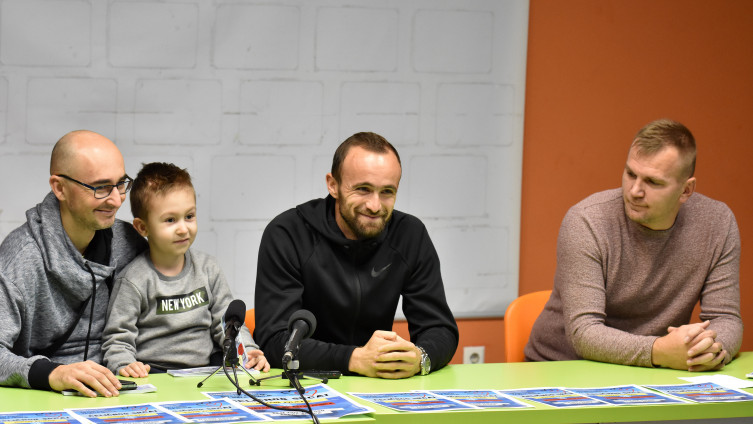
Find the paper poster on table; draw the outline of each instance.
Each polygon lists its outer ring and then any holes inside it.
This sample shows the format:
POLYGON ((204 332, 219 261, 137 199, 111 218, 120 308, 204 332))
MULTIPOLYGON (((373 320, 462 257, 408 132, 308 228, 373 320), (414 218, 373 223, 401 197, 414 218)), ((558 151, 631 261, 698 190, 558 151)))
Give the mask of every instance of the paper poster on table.
POLYGON ((714 383, 698 383, 694 384, 666 385, 646 385, 644 387, 662 392, 677 397, 695 402, 728 402, 749 401, 753 400, 753 395, 739 390, 727 388, 714 383))
POLYGON ((602 400, 614 405, 634 405, 657 404, 671 404, 686 403, 685 401, 663 395, 659 393, 646 391, 635 385, 625 385, 621 386, 594 388, 568 388, 567 390, 592 398, 602 400))
POLYGON ((721 374, 715 374, 711 375, 707 374, 702 374, 702 375, 690 377, 679 377, 679 379, 684 380, 690 383, 704 383, 709 382, 717 384, 727 388, 740 389, 753 387, 753 382, 727 375, 721 374))
POLYGON ((508 396, 493 390, 431 390, 428 392, 441 396, 452 399, 459 402, 480 408, 528 408, 532 406, 522 403, 508 396))
POLYGON ((184 424, 187 420, 168 411, 157 408, 153 405, 149 404, 138 404, 140 405, 119 406, 95 408, 85 408, 69 409, 66 411, 85 422, 95 424, 184 424))
POLYGON ((164 402, 154 403, 158 408, 162 408, 193 422, 218 424, 244 422, 261 421, 268 421, 270 418, 248 409, 237 403, 228 399, 218 399, 214 400, 164 402))
POLYGON ((63 411, 52 411, 48 412, 18 412, 0 413, 0 424, 82 424, 81 421, 67 412, 63 411))
MULTIPOLYGON (((372 413, 373 409, 354 402, 348 398, 323 383, 307 387, 304 394, 316 416, 325 419, 339 418, 348 415, 372 413)), ((205 396, 214 399, 227 398, 237 402, 247 408, 275 420, 302 420, 311 419, 309 414, 296 411, 288 411, 272 409, 258 403, 241 392, 239 396, 236 391, 227 391, 225 392, 204 392, 205 396)), ((278 389, 276 390, 249 390, 250 393, 266 403, 276 406, 306 410, 306 405, 297 391, 293 389, 278 389)))
POLYGON ((597 406, 608 406, 609 403, 560 388, 527 388, 529 389, 503 390, 499 392, 526 400, 531 401, 558 408, 597 406))
POLYGON ((348 394, 373 403, 398 411, 411 412, 435 412, 451 410, 476 409, 478 408, 451 399, 436 395, 426 391, 412 391, 410 392, 370 393, 360 393, 348 392, 348 394))

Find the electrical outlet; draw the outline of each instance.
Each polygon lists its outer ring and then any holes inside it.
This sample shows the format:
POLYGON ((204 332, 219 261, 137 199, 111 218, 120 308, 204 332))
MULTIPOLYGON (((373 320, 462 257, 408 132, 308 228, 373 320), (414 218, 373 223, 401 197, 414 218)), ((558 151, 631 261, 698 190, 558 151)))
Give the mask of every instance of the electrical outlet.
POLYGON ((477 364, 484 363, 485 346, 467 346, 463 348, 463 364, 477 364))

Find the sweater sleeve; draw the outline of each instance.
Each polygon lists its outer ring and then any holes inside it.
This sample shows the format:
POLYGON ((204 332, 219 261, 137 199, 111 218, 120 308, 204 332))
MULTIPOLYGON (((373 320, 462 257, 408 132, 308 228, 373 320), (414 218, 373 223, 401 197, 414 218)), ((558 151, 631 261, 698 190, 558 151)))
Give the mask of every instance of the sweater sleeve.
POLYGON ((566 215, 561 226, 557 246, 557 264, 555 278, 555 284, 561 292, 566 333, 579 357, 592 360, 627 365, 651 367, 651 352, 654 341, 659 337, 633 334, 605 325, 606 315, 606 287, 604 267, 605 256, 594 229, 584 217, 578 213, 576 209, 571 209, 566 215))
POLYGON ((717 341, 720 341, 731 357, 735 356, 741 347, 743 331, 743 325, 740 313, 739 274, 740 254, 740 239, 738 227, 733 214, 729 210, 729 220, 722 221, 728 223, 725 234, 720 245, 713 254, 715 259, 704 284, 701 294, 701 320, 710 320, 710 329, 717 332, 717 341))
POLYGON ((136 355, 137 351, 136 342, 139 332, 138 321, 144 301, 138 289, 127 279, 121 276, 115 280, 110 299, 106 324, 103 334, 103 359, 105 366, 117 375, 119 369, 136 361, 136 355))

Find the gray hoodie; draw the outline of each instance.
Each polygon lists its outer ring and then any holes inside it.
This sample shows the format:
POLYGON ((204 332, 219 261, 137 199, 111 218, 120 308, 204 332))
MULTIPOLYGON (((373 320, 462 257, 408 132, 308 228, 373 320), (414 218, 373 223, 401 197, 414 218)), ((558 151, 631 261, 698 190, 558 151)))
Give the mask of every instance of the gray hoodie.
POLYGON ((102 362, 101 335, 104 327, 110 289, 115 275, 139 253, 146 248, 146 241, 127 223, 116 219, 112 228, 98 231, 89 247, 98 247, 92 256, 89 251, 81 255, 63 229, 58 199, 50 192, 41 203, 26 212, 27 222, 9 234, 0 246, 0 385, 50 389, 48 376, 57 365, 82 361, 86 357, 98 363, 102 362), (107 265, 86 259, 99 255, 99 260, 107 265))

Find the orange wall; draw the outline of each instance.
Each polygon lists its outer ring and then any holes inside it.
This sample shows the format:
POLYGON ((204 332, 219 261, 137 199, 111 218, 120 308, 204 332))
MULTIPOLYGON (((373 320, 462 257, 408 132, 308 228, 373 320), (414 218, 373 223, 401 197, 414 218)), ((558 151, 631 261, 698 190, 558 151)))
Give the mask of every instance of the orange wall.
MULTIPOLYGON (((646 123, 656 118, 669 117, 685 123, 695 135, 698 144, 697 191, 727 203, 736 215, 742 239, 741 300, 744 322, 749 324, 753 317, 753 289, 750 285, 753 262, 747 243, 753 236, 753 47, 753 2, 746 0, 725 0, 710 2, 703 0, 624 1, 618 0, 531 0, 526 97, 522 203, 520 293, 550 288, 555 267, 555 244, 559 224, 567 208, 592 192, 619 186, 621 173, 632 136, 646 123)), ((748 324, 744 337, 743 350, 753 350, 753 326, 748 324)))
MULTIPOLYGON (((667 116, 687 124, 698 142, 697 191, 727 203, 736 215, 742 239, 741 296, 744 321, 747 325, 742 350, 753 350, 753 288, 749 282, 753 267, 753 255, 748 250, 748 242, 753 236, 753 31, 753 1, 745 0, 568 0, 530 0, 523 171, 520 275, 519 290, 521 294, 551 288, 555 266, 555 244, 560 221, 570 206, 595 191, 618 187, 629 144, 637 130, 651 120, 667 116)), ((486 345, 486 362, 503 362, 503 323, 501 319, 460 320, 461 345, 452 363, 462 362, 462 345, 486 345)), ((403 322, 395 326, 403 334, 407 333, 403 322)))

